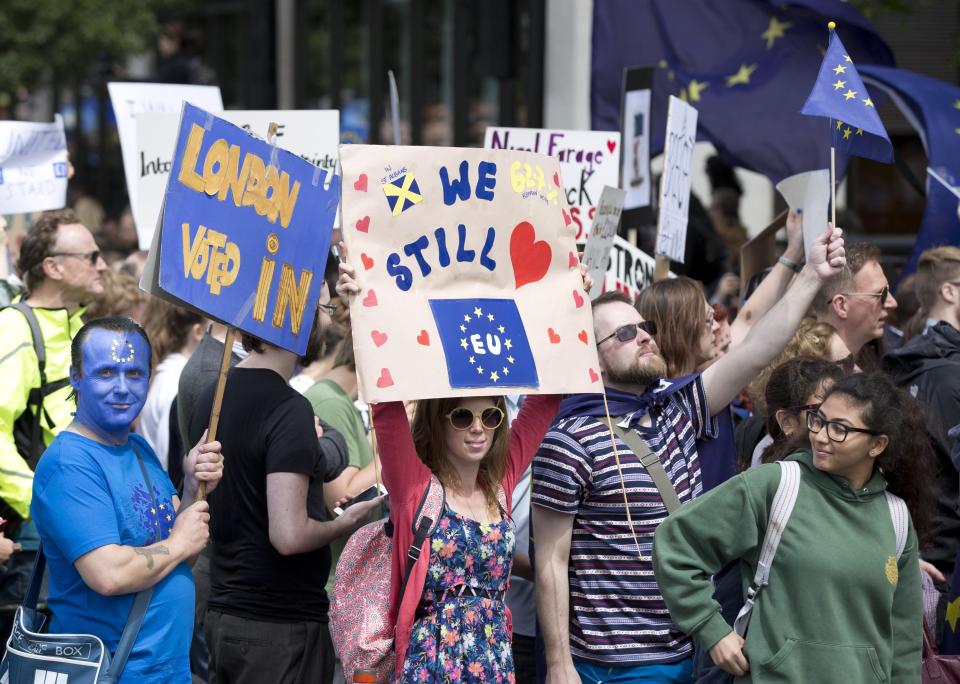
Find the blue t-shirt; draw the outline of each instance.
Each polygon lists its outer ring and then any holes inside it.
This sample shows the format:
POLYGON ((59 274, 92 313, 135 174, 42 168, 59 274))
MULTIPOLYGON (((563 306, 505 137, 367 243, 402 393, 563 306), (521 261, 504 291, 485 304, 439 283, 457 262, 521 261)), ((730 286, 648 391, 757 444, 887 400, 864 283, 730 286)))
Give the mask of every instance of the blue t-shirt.
MULTIPOLYGON (((143 547, 169 537, 176 515, 172 500, 176 491, 151 448, 141 436, 131 435, 129 444, 117 447, 106 446, 75 433, 64 431, 55 438, 40 460, 35 474, 31 512, 39 530, 49 568, 49 605, 53 613, 51 632, 97 634, 111 653, 115 651, 136 595, 103 596, 87 586, 73 564, 78 558, 93 550, 109 544, 143 547), (150 496, 133 447, 134 444, 145 462, 154 491, 150 496)), ((184 561, 154 587, 153 595, 121 681, 144 683, 191 682, 188 656, 194 621, 194 584, 188 564, 184 561)))

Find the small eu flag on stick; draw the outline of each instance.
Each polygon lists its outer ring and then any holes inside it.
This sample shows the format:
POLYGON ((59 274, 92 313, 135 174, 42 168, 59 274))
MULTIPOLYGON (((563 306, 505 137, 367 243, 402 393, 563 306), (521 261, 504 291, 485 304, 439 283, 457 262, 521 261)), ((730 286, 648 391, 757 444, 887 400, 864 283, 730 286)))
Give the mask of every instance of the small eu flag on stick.
POLYGON ((865 157, 886 163, 893 162, 892 145, 869 94, 857 71, 852 59, 835 32, 836 24, 831 21, 828 26, 830 32, 829 43, 815 83, 801 111, 805 115, 823 117, 830 119, 831 145, 831 181, 834 195, 833 200, 832 220, 835 225, 835 149, 850 155, 865 157))

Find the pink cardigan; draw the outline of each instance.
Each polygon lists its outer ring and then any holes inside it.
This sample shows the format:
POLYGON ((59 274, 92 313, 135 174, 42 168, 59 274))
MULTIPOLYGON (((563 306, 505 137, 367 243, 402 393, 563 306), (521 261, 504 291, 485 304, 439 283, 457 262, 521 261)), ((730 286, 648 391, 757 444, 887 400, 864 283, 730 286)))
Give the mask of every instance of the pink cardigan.
MULTIPOLYGON (((383 482, 390 495, 391 514, 394 525, 391 601, 391 617, 395 617, 396 630, 395 637, 396 673, 401 673, 416 611, 423 591, 430 556, 430 539, 425 540, 419 558, 412 571, 403 603, 399 604, 400 585, 406 568, 407 551, 414 540, 412 527, 416 509, 432 475, 416 453, 404 407, 400 401, 375 405, 373 415, 382 463, 383 482)), ((508 506, 512 506, 512 493, 517 482, 532 460, 559 407, 561 395, 530 395, 525 401, 518 417, 511 426, 506 470, 501 483, 507 498, 508 506)))

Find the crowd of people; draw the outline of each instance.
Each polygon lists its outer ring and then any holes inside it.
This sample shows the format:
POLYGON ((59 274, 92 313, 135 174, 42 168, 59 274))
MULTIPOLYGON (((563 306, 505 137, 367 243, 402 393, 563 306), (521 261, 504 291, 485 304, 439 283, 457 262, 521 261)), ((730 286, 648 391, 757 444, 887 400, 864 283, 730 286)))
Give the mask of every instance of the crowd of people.
POLYGON ((366 663, 341 662, 331 639, 330 609, 337 558, 353 532, 388 511, 393 530, 389 605, 394 637, 391 682, 623 682, 919 682, 924 623, 938 631, 937 604, 958 552, 958 430, 960 417, 960 246, 930 249, 901 289, 915 304, 911 315, 892 318, 898 306, 874 244, 845 244, 841 230, 829 225, 804 255, 801 215, 789 214, 785 252, 744 301, 715 302, 716 284, 681 276, 652 283, 635 300, 616 290, 592 299, 593 324, 604 389, 603 394, 453 397, 366 406, 359 402, 348 306, 359 290, 347 248, 330 257, 308 349, 303 358, 244 333, 230 350, 227 327, 138 291, 136 258, 117 268, 106 265, 93 235, 70 209, 39 215, 20 244, 14 302, 0 311, 0 495, 6 528, 0 539, 0 589, 8 630, 39 554, 49 567, 45 596, 54 632, 96 634, 112 652, 141 601, 147 602, 122 682, 339 682, 366 663), (442 492, 441 512, 414 559, 407 560, 425 497, 442 492), (207 435, 223 353, 231 360, 215 441, 207 435), (351 501, 382 482, 387 495, 351 501))

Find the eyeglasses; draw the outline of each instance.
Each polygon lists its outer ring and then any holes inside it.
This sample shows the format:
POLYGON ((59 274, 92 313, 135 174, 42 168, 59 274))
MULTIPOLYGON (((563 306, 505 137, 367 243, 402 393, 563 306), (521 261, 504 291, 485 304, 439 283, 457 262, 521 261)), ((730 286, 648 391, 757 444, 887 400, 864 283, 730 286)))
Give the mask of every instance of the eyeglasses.
POLYGON ((98 250, 94 250, 89 252, 55 252, 48 255, 52 257, 61 256, 65 256, 83 259, 87 260, 90 265, 96 265, 102 253, 98 250))
POLYGON ((478 417, 483 428, 492 430, 497 428, 502 424, 504 417, 504 413, 499 407, 489 407, 478 413, 464 407, 459 407, 454 409, 446 415, 452 427, 457 430, 467 430, 471 428, 478 417))
POLYGON ((826 420, 820 413, 811 412, 807 414, 807 430, 813 433, 819 433, 825 426, 827 431, 827 435, 830 440, 839 443, 845 440, 849 432, 854 432, 867 434, 876 436, 883 433, 863 428, 859 428, 848 426, 842 423, 826 420))
POLYGON ((858 292, 844 293, 848 296, 860 296, 877 298, 881 304, 885 303, 889 293, 889 286, 884 286, 879 292, 871 293, 864 293, 858 292))
POLYGON ((811 412, 816 413, 819 409, 821 405, 819 402, 814 404, 809 404, 795 407, 791 407, 786 410, 798 414, 806 412, 811 412))
POLYGON ((644 321, 640 323, 630 323, 617 328, 614 332, 597 342, 597 346, 610 339, 615 337, 621 342, 628 342, 633 340, 637 337, 638 329, 643 331, 648 335, 652 337, 657 336, 657 329, 656 324, 652 321, 644 321))
POLYGON ((318 303, 318 310, 322 310, 331 316, 335 314, 337 310, 337 305, 330 303, 325 304, 321 303, 318 303))

